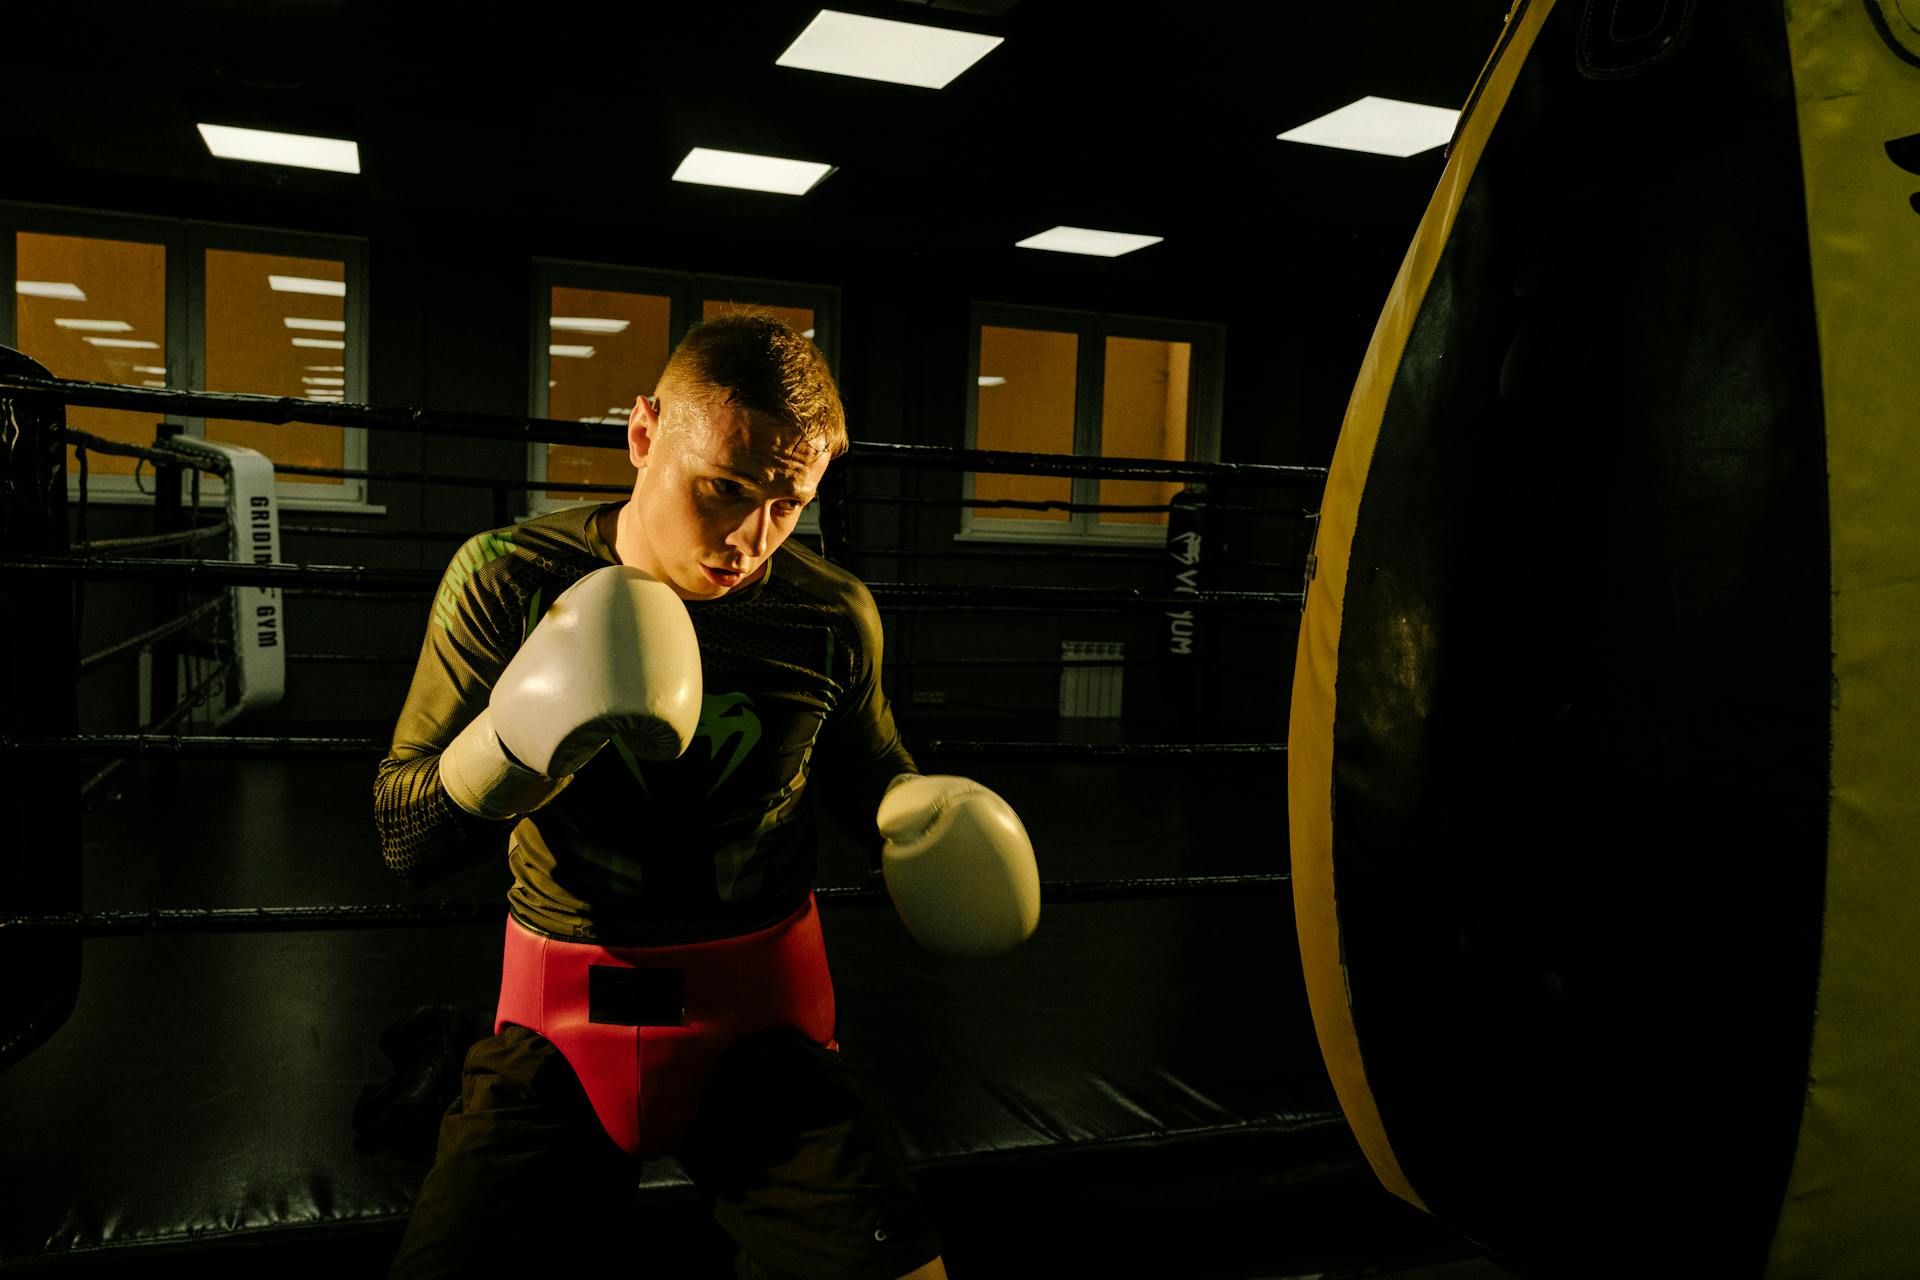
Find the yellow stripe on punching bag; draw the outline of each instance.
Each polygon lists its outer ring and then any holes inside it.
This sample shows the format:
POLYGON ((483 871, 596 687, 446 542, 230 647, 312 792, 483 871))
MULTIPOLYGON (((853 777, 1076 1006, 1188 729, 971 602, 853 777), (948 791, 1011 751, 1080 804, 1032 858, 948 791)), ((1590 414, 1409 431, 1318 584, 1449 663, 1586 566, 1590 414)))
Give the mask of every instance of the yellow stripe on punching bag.
POLYGON ((1920 34, 1895 0, 1797 0, 1785 6, 1799 123, 1827 439, 1835 691, 1831 717, 1832 783, 1823 946, 1808 1097, 1788 1191, 1769 1260, 1769 1279, 1911 1277, 1920 1266, 1920 972, 1914 957, 1920 918, 1920 790, 1914 774, 1920 755, 1920 386, 1920 141, 1920 34))
POLYGON ((1376 1175, 1390 1192, 1422 1209, 1427 1207, 1398 1164, 1368 1084, 1349 999, 1333 865, 1333 731, 1340 635, 1351 549, 1361 497, 1393 379, 1478 161, 1539 31, 1553 6, 1552 0, 1516 0, 1506 30, 1476 87, 1444 171, 1376 325, 1340 432, 1322 501, 1297 655, 1289 724, 1289 818, 1293 888, 1299 943, 1316 1033, 1342 1109, 1376 1175))

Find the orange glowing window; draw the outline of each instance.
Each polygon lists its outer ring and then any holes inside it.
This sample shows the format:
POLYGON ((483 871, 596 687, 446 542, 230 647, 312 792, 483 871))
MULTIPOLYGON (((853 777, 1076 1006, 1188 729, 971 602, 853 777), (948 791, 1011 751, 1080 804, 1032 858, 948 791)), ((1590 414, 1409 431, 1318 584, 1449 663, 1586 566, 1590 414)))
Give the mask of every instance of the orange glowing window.
MULTIPOLYGON (((637 396, 651 395, 670 354, 671 298, 659 295, 604 289, 554 287, 549 290, 547 417, 592 424, 617 446, 625 440, 629 412, 637 396)), ((550 443, 545 448, 549 503, 618 500, 619 495, 566 488, 568 484, 632 485, 636 474, 624 447, 605 448, 550 443)))
MULTIPOLYGON (((977 357, 972 366, 970 445, 976 449, 1177 463, 1209 457, 1218 437, 1221 330, 1215 325, 982 303, 973 308, 977 357)), ((1179 480, 1014 476, 974 473, 971 498, 1023 502, 1027 507, 971 507, 962 519, 962 536, 1022 538, 1101 538, 1121 542, 1145 542, 1164 534, 1170 502, 1187 484, 1179 480)))
MULTIPOLYGON (((984 325, 979 334, 980 348, 975 449, 998 451, 1071 454, 1075 452, 1077 371, 1079 339, 1076 333, 984 325)), ((1036 506, 976 507, 977 514, 998 518, 1067 523, 1073 486, 1070 478, 981 473, 974 477, 972 497, 977 501, 1021 502, 1036 506), (1038 504, 1061 504, 1050 509, 1038 504)))
MULTIPOLYGON (((289 256, 208 248, 204 264, 204 390, 343 401, 350 378, 346 262, 336 259, 289 256)), ((253 448, 278 464, 338 470, 346 466, 344 428, 308 422, 272 424, 210 418, 205 421, 205 438, 253 448)), ((341 487, 341 477, 289 476, 303 484, 341 487)))
MULTIPOLYGON (((1101 418, 1100 454, 1110 458, 1145 458, 1176 462, 1188 459, 1188 422, 1192 344, 1187 342, 1109 336, 1106 341, 1101 418)), ((1176 481, 1099 479, 1098 503, 1118 506, 1167 504, 1184 485, 1176 481)), ((1100 512, 1102 523, 1166 525, 1167 512, 1100 512)))
MULTIPOLYGON (((16 234, 16 342, 19 349, 46 366, 53 377, 151 387, 169 386, 166 314, 166 246, 156 243, 21 231, 16 234)), ((152 445, 160 414, 70 405, 66 417, 71 428, 124 443, 152 445)), ((95 453, 89 457, 89 472, 102 475, 132 475, 137 465, 133 459, 95 453)), ((69 449, 68 470, 78 465, 69 449)))

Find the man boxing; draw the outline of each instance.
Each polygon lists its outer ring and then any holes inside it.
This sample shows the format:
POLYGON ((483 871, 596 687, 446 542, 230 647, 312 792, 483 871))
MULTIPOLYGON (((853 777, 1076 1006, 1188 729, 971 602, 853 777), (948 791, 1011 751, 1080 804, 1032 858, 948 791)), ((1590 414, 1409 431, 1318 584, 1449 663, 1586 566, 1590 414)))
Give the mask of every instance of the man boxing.
POLYGON ((569 509, 475 537, 455 556, 437 596, 413 683, 375 786, 375 810, 388 866, 416 884, 506 845, 513 875, 496 1033, 473 1047, 392 1273, 396 1276, 468 1275, 583 1256, 633 1192, 637 1157, 676 1154, 741 1248, 742 1275, 875 1277, 945 1275, 890 1124, 866 1104, 833 1042, 833 995, 811 893, 817 855, 810 785, 856 838, 881 838, 888 890, 913 937, 938 954, 987 955, 1017 946, 1038 924, 1038 874, 1020 821, 997 795, 963 778, 920 776, 900 741, 880 683, 880 619, 864 585, 788 537, 847 438, 839 396, 817 347, 769 314, 742 314, 696 326, 674 352, 653 396, 636 400, 627 434, 637 482, 626 502, 569 509))

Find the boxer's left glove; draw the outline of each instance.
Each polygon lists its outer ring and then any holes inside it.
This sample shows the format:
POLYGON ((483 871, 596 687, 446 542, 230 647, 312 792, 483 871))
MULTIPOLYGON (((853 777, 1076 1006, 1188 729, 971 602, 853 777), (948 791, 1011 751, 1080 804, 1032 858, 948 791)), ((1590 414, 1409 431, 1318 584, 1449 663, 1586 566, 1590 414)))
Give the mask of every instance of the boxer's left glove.
POLYGON ((639 569, 611 565, 586 575, 556 599, 496 681, 488 707, 451 742, 440 757, 440 778, 451 800, 466 812, 487 819, 513 818, 543 805, 618 732, 640 759, 673 759, 685 750, 697 727, 703 690, 697 639, 684 603, 670 588, 639 569))
POLYGON ((998 794, 968 778, 942 775, 901 775, 882 798, 877 817, 884 838, 883 873, 889 894, 910 934, 928 951, 947 956, 991 956, 1009 951, 1035 932, 1040 914, 1039 878, 1031 841, 1017 815, 998 794))

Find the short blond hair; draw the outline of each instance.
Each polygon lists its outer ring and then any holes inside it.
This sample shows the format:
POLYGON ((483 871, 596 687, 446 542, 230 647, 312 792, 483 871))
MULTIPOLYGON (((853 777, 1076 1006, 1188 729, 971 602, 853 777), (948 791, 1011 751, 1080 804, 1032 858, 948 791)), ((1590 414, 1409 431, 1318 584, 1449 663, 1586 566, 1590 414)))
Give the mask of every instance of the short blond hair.
POLYGON ((850 445, 842 402, 826 359, 815 343, 767 310, 746 309, 724 313, 690 329, 673 352, 659 380, 660 388, 703 400, 702 391, 714 393, 723 402, 772 417, 810 447, 832 458, 845 453, 850 445))

